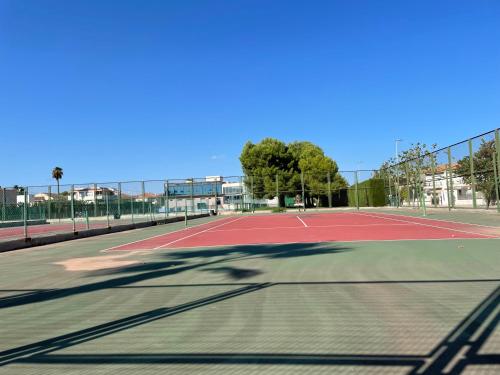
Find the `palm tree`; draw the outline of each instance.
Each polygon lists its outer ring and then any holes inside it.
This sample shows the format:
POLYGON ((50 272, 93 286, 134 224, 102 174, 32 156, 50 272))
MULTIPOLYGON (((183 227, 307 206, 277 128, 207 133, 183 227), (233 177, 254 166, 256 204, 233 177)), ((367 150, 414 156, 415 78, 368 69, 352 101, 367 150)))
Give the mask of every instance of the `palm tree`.
POLYGON ((56 166, 52 171, 52 178, 56 179, 57 183, 57 195, 59 199, 60 189, 60 180, 63 176, 63 169, 59 167, 56 166))
MULTIPOLYGON (((56 166, 52 171, 52 178, 56 179, 57 183, 57 200, 59 201, 60 195, 60 180, 63 176, 63 169, 59 167, 56 166)), ((58 204, 58 212, 59 222, 61 219, 61 208, 60 201, 58 204)), ((50 200, 49 203, 50 205, 50 200)))

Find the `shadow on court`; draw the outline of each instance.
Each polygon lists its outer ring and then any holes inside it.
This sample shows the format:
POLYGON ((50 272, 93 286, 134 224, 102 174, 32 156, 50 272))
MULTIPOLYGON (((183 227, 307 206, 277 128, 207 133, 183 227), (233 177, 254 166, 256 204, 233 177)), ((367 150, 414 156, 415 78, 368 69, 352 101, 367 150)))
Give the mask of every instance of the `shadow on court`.
POLYGON ((320 354, 308 353, 306 347, 299 353, 172 353, 70 354, 59 354, 58 351, 156 321, 248 294, 283 285, 347 285, 351 284, 424 283, 432 287, 432 283, 469 283, 500 282, 500 279, 444 280, 421 280, 339 281, 256 283, 233 282, 216 284, 198 284, 176 285, 169 283, 169 276, 192 270, 221 273, 233 280, 250 279, 263 273, 259 270, 237 267, 230 263, 253 258, 272 259, 287 258, 341 253, 352 249, 322 244, 288 244, 284 245, 245 246, 210 249, 196 251, 190 250, 160 253, 160 257, 168 260, 127 266, 115 269, 103 270, 82 275, 82 280, 89 276, 109 276, 113 278, 68 288, 29 292, 0 299, 0 307, 5 308, 59 299, 76 295, 114 288, 163 288, 221 286, 234 286, 233 290, 218 293, 171 307, 161 307, 112 321, 0 352, 0 367, 12 363, 39 364, 90 365, 114 364, 137 365, 160 364, 166 366, 176 364, 195 365, 263 365, 380 366, 383 373, 386 367, 396 366, 408 368, 408 374, 437 374, 441 373, 460 374, 470 365, 500 365, 500 354, 480 354, 480 350, 497 327, 499 320, 500 287, 496 289, 472 310, 461 322, 428 353, 420 355, 381 354, 363 355, 358 353, 348 354, 320 354), (165 285, 133 285, 136 283, 165 277, 165 285))
MULTIPOLYGON (((18 294, 0 298, 0 309, 47 301, 113 288, 129 285, 139 282, 166 277, 201 268, 252 258, 270 259, 284 257, 298 257, 331 254, 352 250, 344 246, 327 245, 313 243, 309 244, 299 244, 269 245, 228 247, 223 249, 215 249, 195 251, 186 251, 166 252, 162 255, 169 260, 143 263, 105 270, 87 272, 83 277, 96 276, 120 276, 96 282, 66 288, 46 290, 37 292, 18 294)), ((236 271, 233 276, 238 276, 236 271)))
POLYGON ((233 365, 284 365, 379 366, 383 367, 398 366, 408 367, 408 374, 438 374, 443 373, 460 374, 470 365, 500 365, 500 356, 496 354, 492 355, 478 354, 481 348, 494 331, 498 324, 500 311, 495 313, 500 302, 500 287, 498 287, 469 313, 439 344, 426 355, 371 355, 349 354, 270 353, 165 353, 84 354, 50 354, 56 351, 132 328, 218 302, 279 285, 281 283, 261 283, 244 286, 234 290, 221 293, 170 308, 160 308, 107 323, 27 345, 0 352, 0 367, 10 363, 84 365, 121 364, 135 365, 154 364, 172 365, 177 364, 212 365, 216 364, 233 365))

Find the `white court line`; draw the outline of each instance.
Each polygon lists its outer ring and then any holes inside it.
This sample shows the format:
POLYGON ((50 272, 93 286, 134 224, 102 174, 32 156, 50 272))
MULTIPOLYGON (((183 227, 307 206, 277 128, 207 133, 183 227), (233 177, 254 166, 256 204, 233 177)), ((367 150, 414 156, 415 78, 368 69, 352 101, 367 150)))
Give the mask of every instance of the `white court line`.
MULTIPOLYGON (((287 226, 265 227, 251 227, 245 228, 223 229, 213 230, 213 232, 225 232, 240 231, 263 230, 289 229, 294 229, 303 228, 302 224, 301 226, 287 226)), ((321 225, 308 225, 307 228, 326 228, 347 227, 362 227, 383 226, 387 226, 387 223, 374 223, 372 224, 343 224, 321 225)), ((412 223, 397 223, 390 226, 408 226, 412 225, 412 223)))
POLYGON ((197 235, 201 234, 210 230, 213 229, 220 227, 224 225, 232 223, 242 219, 247 216, 243 216, 236 219, 235 220, 227 221, 219 225, 197 232, 193 234, 188 235, 173 241, 171 241, 165 244, 163 244, 152 249, 155 250, 159 249, 161 248, 183 240, 197 235))
MULTIPOLYGON (((103 250, 100 252, 104 252, 132 244, 141 242, 167 235, 180 232, 185 230, 188 229, 196 228, 201 226, 211 224, 218 221, 226 219, 227 218, 221 218, 218 220, 210 221, 186 228, 185 227, 174 231, 168 232, 153 236, 145 238, 145 239, 133 241, 119 245, 114 246, 103 250)), ((139 230, 152 228, 150 227, 146 227, 148 228, 139 228, 139 230)), ((182 221, 171 223, 173 224, 178 223, 182 223, 182 221)), ((132 251, 134 250, 130 250, 128 251, 132 251)))
POLYGON ((477 236, 481 236, 491 238, 498 238, 497 236, 493 236, 479 233, 462 230, 450 228, 445 227, 436 225, 428 224, 421 223, 407 220, 391 218, 392 217, 387 217, 368 214, 359 212, 354 214, 358 215, 372 217, 380 219, 391 220, 401 222, 410 223, 415 225, 419 225, 429 227, 448 230, 458 232, 460 232, 477 236))
POLYGON ((308 225, 298 216, 295 217, 305 226, 303 227, 308 227, 308 225))
POLYGON ((431 221, 438 221, 446 223, 459 224, 469 225, 474 226, 483 227, 487 228, 500 229, 500 226, 493 226, 480 224, 463 222, 459 221, 450 220, 433 218, 425 217, 420 217, 403 214, 398 214, 382 212, 379 214, 386 215, 400 217, 414 218, 419 219, 431 221))

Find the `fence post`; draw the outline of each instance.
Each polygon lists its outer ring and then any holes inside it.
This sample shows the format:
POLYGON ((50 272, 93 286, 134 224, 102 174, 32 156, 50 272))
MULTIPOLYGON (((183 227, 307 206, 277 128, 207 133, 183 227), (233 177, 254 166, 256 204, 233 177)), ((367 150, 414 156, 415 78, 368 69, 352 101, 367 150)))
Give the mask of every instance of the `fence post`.
POLYGON ((98 215, 97 214, 97 184, 95 183, 93 184, 94 192, 94 216, 96 219, 98 215))
POLYGON ((165 185, 164 183, 163 187, 165 190, 165 219, 167 218, 170 210, 169 204, 168 187, 168 180, 165 180, 165 185))
POLYGON ((497 160, 496 162, 497 155, 499 151, 493 153, 493 163, 494 177, 495 187, 496 199, 497 211, 500 212, 500 198, 499 185, 498 176, 500 173, 498 169, 497 160))
POLYGON ((146 212, 145 209, 146 198, 145 195, 145 182, 143 181, 141 182, 142 198, 142 213, 144 217, 146 212))
POLYGON ((409 163, 405 162, 406 181, 407 192, 408 206, 410 206, 410 184, 409 169, 408 164, 409 163))
POLYGON ((131 221, 133 225, 134 223, 134 197, 132 193, 130 198, 131 202, 131 221))
POLYGON ((358 172, 356 169, 355 174, 355 198, 357 210, 359 210, 359 198, 358 181, 358 172))
POLYGON ((245 201, 244 196, 245 198, 244 190, 243 177, 241 176, 238 178, 240 179, 241 193, 241 210, 243 214, 245 211, 245 201))
POLYGON ((185 227, 189 226, 188 225, 188 221, 187 206, 186 201, 185 199, 184 212, 184 219, 185 227))
POLYGON ((471 179, 472 194, 473 202, 473 208, 477 208, 476 193, 476 181, 474 169, 474 155, 473 151, 472 140, 470 139, 468 140, 469 152, 469 160, 471 179))
POLYGON ((419 158, 418 163, 417 171, 418 175, 418 185, 420 200, 424 218, 427 214, 426 210, 425 193, 425 174, 424 176, 424 180, 422 183, 422 177, 421 162, 419 158))
POLYGON ((76 231, 75 215, 74 206, 74 185, 71 185, 71 196, 70 205, 71 213, 70 211, 71 216, 73 233, 77 232, 76 231))
MULTIPOLYGON (((108 229, 110 227, 109 214, 109 196, 107 192, 105 195, 106 211, 107 225, 108 229)), ((104 194, 104 189, 103 192, 104 194)))
POLYGON ((190 192, 191 208, 191 212, 194 213, 194 179, 192 176, 190 186, 190 192))
POLYGON ((118 182, 118 197, 117 208, 118 218, 121 218, 121 205, 122 191, 121 182, 118 182))
MULTIPOLYGON (((495 134, 495 146, 497 159, 496 161, 497 167, 497 172, 499 180, 500 178, 500 129, 496 129, 495 134)), ((498 212, 500 212, 500 208, 498 208, 498 212)), ((499 183, 500 185, 500 180, 499 183)))
POLYGON ((400 204, 399 191, 399 164, 396 164, 395 167, 395 178, 396 176, 395 185, 396 204, 396 206, 398 209, 400 204))
POLYGON ((301 173, 301 189, 302 201, 303 207, 304 213, 306 209, 305 194, 305 187, 304 174, 302 170, 301 173))
POLYGON ((255 211, 255 207, 254 200, 255 199, 254 192, 254 178, 255 177, 251 176, 251 187, 252 203, 252 213, 256 212, 255 211))
POLYGON ((455 208, 454 198, 453 187, 453 180, 452 167, 452 163, 451 148, 449 147, 447 148, 448 160, 449 177, 450 181, 449 187, 450 197, 450 204, 451 208, 455 208))
POLYGON ((436 193, 435 174, 435 168, 436 168, 434 155, 432 153, 431 155, 431 163, 432 181, 432 186, 433 190, 432 197, 432 203, 434 207, 437 207, 436 197, 436 193))
POLYGON ((6 221, 6 188, 2 188, 2 221, 6 221))
POLYGON ((214 183, 215 189, 214 188, 215 208, 215 213, 217 216, 218 212, 218 206, 217 201, 218 197, 217 188, 217 179, 214 183))
POLYGON ((277 206, 279 208, 280 208, 279 191, 279 184, 278 175, 277 173, 275 177, 276 189, 277 206))
POLYGON ((51 214, 52 198, 51 187, 49 184, 48 189, 48 218, 50 222, 51 218, 51 214))
POLYGON ((24 195, 23 214, 23 220, 24 238, 27 239, 28 237, 28 223, 27 218, 28 212, 27 208, 28 200, 28 189, 27 185, 24 189, 24 195))
MULTIPOLYGON (((389 171, 388 177, 389 193, 390 200, 389 203, 392 208, 393 205, 393 197, 392 192, 391 179, 391 175, 389 171)), ((386 193, 385 186, 385 181, 384 184, 384 193, 386 193)))
POLYGON ((329 208, 332 208, 332 199, 331 182, 331 175, 329 170, 327 174, 328 192, 328 200, 329 208))

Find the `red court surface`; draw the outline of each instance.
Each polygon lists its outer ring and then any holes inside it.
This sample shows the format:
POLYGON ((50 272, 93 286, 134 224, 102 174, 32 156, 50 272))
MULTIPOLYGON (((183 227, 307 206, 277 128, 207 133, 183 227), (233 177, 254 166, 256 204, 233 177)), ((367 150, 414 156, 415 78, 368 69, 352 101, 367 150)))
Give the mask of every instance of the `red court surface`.
POLYGON ((312 243, 325 242, 417 240, 498 238, 498 234, 491 227, 398 215, 359 212, 351 213, 331 213, 258 215, 250 216, 228 217, 201 225, 161 235, 111 248, 106 250, 148 250, 201 247, 247 245, 286 243, 312 243))
MULTIPOLYGON (((73 231, 73 227, 72 223, 65 223, 61 224, 50 224, 32 225, 28 226, 28 236, 32 237, 50 234, 52 233, 71 232, 73 231)), ((0 240, 6 240, 24 237, 24 227, 20 226, 14 227, 0 228, 0 240)), ((75 226, 76 230, 83 230, 87 229, 87 225, 84 223, 77 223, 75 226)), ((107 227, 106 223, 102 223, 98 224, 92 223, 91 228, 107 227)))

